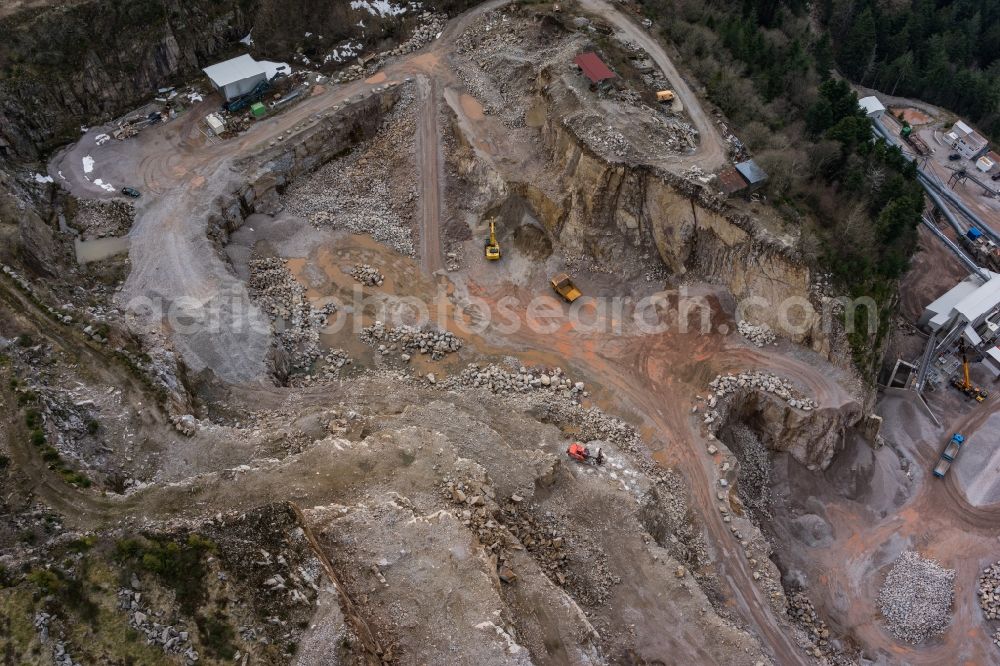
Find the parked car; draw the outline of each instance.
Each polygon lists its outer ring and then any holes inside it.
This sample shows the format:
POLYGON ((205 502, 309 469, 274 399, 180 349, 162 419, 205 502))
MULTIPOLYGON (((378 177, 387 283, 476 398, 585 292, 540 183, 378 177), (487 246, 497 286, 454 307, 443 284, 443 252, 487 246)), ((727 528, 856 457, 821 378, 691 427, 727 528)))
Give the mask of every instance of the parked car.
POLYGON ((953 153, 948 156, 949 161, 956 161, 962 158, 961 157, 958 153, 953 153))
POLYGON ((993 181, 997 181, 1000 180, 1000 172, 993 174, 991 178, 993 181))
POLYGON ((126 186, 122 188, 121 192, 122 194, 133 198, 137 198, 141 196, 140 192, 134 188, 126 186))

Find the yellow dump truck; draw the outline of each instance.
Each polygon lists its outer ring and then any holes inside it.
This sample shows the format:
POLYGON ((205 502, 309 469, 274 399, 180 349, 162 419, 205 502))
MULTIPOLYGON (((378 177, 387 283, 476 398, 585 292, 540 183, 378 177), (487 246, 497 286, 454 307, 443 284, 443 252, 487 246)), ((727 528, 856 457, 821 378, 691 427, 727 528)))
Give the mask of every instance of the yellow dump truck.
POLYGON ((560 273, 552 278, 551 283, 552 289, 568 302, 572 303, 580 297, 582 293, 574 284, 566 273, 560 273))
POLYGON ((656 93, 657 101, 662 103, 666 103, 673 102, 675 97, 675 93, 671 90, 661 90, 656 93))

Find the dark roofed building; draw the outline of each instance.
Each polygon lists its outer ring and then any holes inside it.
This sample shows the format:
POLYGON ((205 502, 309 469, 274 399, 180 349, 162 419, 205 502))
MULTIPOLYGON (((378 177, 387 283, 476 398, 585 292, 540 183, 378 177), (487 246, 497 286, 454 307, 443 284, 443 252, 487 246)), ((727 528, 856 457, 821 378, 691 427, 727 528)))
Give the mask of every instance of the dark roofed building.
POLYGON ((735 168, 746 182, 750 190, 754 190, 760 187, 767 179, 767 173, 753 160, 749 160, 735 164, 735 168))
POLYGON ((614 78, 616 76, 599 57, 595 52, 586 52, 576 56, 574 60, 575 64, 579 66, 585 76, 590 80, 592 84, 598 84, 603 81, 614 78))
POLYGON ((726 195, 731 195, 742 190, 747 187, 747 183, 735 168, 728 168, 717 176, 720 188, 726 195))

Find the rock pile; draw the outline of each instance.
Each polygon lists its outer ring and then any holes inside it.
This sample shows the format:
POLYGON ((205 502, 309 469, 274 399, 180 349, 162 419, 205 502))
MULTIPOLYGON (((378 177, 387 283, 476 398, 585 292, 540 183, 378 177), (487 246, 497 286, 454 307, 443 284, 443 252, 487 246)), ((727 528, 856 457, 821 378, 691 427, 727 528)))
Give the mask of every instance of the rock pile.
POLYGON ((316 227, 330 227, 370 236, 375 240, 407 256, 413 256, 415 251, 409 221, 415 213, 417 198, 416 185, 409 180, 401 183, 397 173, 413 174, 413 145, 415 133, 412 86, 406 86, 400 94, 400 98, 392 112, 387 115, 380 130, 374 138, 358 145, 347 155, 330 161, 307 177, 299 179, 286 191, 283 201, 291 213, 304 217, 316 227))
POLYGON ((935 561, 923 558, 913 551, 905 551, 891 568, 879 593, 878 604, 890 632, 899 639, 915 644, 943 632, 950 622, 954 590, 955 571, 941 567, 935 561))
MULTIPOLYGON (((56 666, 81 666, 81 664, 74 661, 67 651, 64 643, 60 642, 55 642, 52 651, 53 661, 56 666)), ((49 623, 54 617, 47 612, 41 611, 36 614, 34 620, 34 627, 39 636, 40 641, 44 643, 48 642, 49 634, 49 623)))
POLYGON ((79 199, 77 203, 77 212, 70 225, 79 231, 83 240, 113 236, 123 236, 132 228, 135 216, 133 204, 120 199, 104 200, 79 199))
POLYGON ((372 325, 361 330, 360 337, 361 341, 368 346, 375 347, 380 354, 385 355, 399 351, 401 360, 409 362, 410 356, 407 352, 414 352, 431 355, 432 360, 440 360, 445 354, 457 352, 463 345, 463 341, 452 333, 422 329, 410 326, 388 327, 381 321, 377 321, 372 325))
POLYGON ((457 480, 446 477, 440 487, 442 495, 458 506, 453 514, 475 533, 486 550, 497 557, 497 573, 502 582, 510 584, 516 580, 516 575, 509 562, 509 549, 519 543, 530 553, 544 573, 557 585, 566 585, 572 575, 566 570, 569 562, 568 540, 552 514, 536 517, 524 503, 524 498, 514 495, 506 499, 498 499, 489 481, 457 480))
POLYGON ((788 602, 787 613, 793 622, 803 629, 812 645, 808 652, 817 658, 833 653, 830 641, 830 631, 826 624, 818 615, 810 599, 802 591, 795 591, 788 595, 788 602))
POLYGON ((583 382, 574 382, 565 377, 560 367, 550 370, 545 369, 520 367, 517 372, 508 371, 496 364, 490 364, 483 368, 474 363, 466 367, 453 381, 462 386, 484 388, 495 394, 523 393, 534 390, 549 390, 558 393, 574 402, 579 402, 580 398, 588 396, 583 382))
MULTIPOLYGON (((178 628, 168 624, 162 624, 153 620, 152 617, 159 617, 159 613, 154 613, 142 605, 143 594, 130 588, 120 588, 118 591, 119 607, 128 614, 129 626, 145 636, 147 644, 160 646, 164 653, 183 654, 187 666, 194 664, 199 661, 199 653, 191 646, 189 633, 182 624, 178 628)), ((132 587, 138 587, 138 579, 133 576, 132 587)))
POLYGON ((327 316, 336 311, 336 306, 329 302, 319 308, 314 308, 305 296, 305 287, 296 280, 280 258, 252 258, 248 263, 250 275, 247 285, 251 298, 270 318, 279 342, 290 355, 293 367, 300 370, 307 368, 319 354, 318 342, 320 330, 327 325, 327 316))
POLYGON ((564 125, 571 130, 585 143, 600 154, 606 155, 612 155, 619 158, 626 158, 630 154, 632 147, 628 140, 617 130, 610 125, 604 124, 598 116, 589 116, 578 121, 573 117, 563 118, 564 125))
POLYGON ((977 592, 979 599, 979 603, 985 615, 988 620, 995 620, 1000 619, 1000 561, 983 570, 979 581, 979 588, 977 592))
POLYGON ((714 390, 714 395, 709 398, 708 407, 713 410, 718 400, 741 389, 760 390, 771 393, 784 400, 792 407, 805 411, 809 411, 817 408, 817 403, 812 399, 803 397, 797 393, 791 384, 775 374, 759 371, 741 373, 737 375, 730 374, 718 376, 709 383, 709 387, 714 390))
POLYGON ((771 465, 768 451, 755 432, 742 423, 737 423, 728 429, 727 443, 740 461, 738 472, 739 497, 759 523, 771 519, 770 471, 771 465))
POLYGON ((758 347, 762 347, 775 342, 775 335, 771 328, 766 324, 755 326, 746 321, 742 320, 738 322, 738 332, 747 340, 758 347))
POLYGON ((382 286, 385 277, 374 267, 367 264, 358 264, 353 267, 350 274, 355 280, 363 284, 371 286, 382 286))

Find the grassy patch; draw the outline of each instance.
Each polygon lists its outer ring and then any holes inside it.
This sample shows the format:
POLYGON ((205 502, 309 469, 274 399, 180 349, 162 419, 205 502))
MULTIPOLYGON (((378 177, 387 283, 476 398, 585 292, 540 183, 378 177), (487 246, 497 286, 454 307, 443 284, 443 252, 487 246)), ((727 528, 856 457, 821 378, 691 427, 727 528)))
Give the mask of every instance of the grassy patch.
POLYGON ((173 589, 179 608, 183 613, 193 616, 204 603, 207 595, 205 580, 207 572, 204 556, 216 550, 216 543, 192 533, 186 540, 178 541, 163 537, 132 538, 119 540, 116 545, 115 556, 118 561, 131 564, 141 570, 155 575, 167 586, 173 589))

